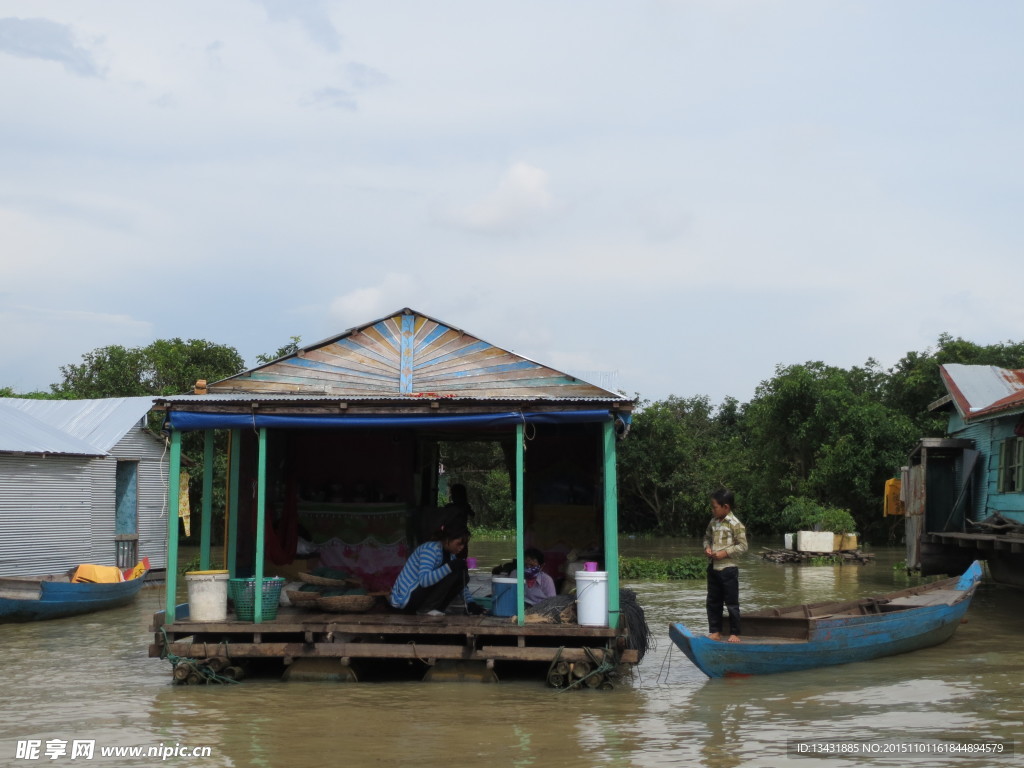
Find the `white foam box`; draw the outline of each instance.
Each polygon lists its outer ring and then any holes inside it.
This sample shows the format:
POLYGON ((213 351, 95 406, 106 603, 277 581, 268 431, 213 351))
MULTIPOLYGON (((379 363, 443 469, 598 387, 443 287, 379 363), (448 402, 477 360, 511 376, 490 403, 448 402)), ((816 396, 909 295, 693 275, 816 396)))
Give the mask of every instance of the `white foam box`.
POLYGON ((825 532, 809 531, 798 531, 796 536, 797 540, 796 550, 803 552, 834 552, 834 533, 830 531, 825 532))

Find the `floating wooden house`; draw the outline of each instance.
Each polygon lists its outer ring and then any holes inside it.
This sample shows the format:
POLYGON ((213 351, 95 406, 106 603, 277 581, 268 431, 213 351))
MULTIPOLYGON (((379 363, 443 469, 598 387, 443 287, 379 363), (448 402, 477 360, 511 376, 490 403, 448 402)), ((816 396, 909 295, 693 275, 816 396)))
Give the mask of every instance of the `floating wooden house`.
MULTIPOLYGON (((443 441, 494 441, 501 444, 508 461, 516 508, 516 552, 521 563, 525 547, 536 546, 548 555, 545 567, 557 571, 569 548, 596 549, 607 577, 606 626, 534 623, 526 619, 521 575, 514 617, 470 616, 419 617, 386 612, 325 613, 284 606, 267 620, 267 607, 256 600, 252 621, 195 622, 175 602, 176 576, 169 568, 166 609, 155 617, 153 656, 168 654, 201 659, 222 654, 233 659, 332 659, 354 670, 362 660, 446 660, 487 665, 522 662, 634 663, 619 605, 616 442, 629 429, 632 400, 495 346, 446 323, 407 308, 226 380, 199 385, 195 394, 160 399, 171 435, 171 507, 174 503, 182 433, 198 430, 205 435, 207 454, 204 487, 211 488, 215 433, 226 432, 229 467, 226 566, 233 578, 250 577, 259 596, 268 577, 295 558, 296 530, 315 539, 326 564, 355 574, 370 591, 387 591, 414 545, 419 516, 437 504, 439 443, 443 441)), ((210 501, 204 498, 201 568, 210 567, 210 501)), ((170 536, 170 561, 177 560, 177 537, 170 536)))
POLYGON ((82 562, 131 568, 142 555, 148 557, 153 568, 163 569, 167 547, 166 485, 168 462, 165 441, 147 428, 146 417, 154 404, 151 397, 80 400, 55 400, 0 398, 0 576, 32 576, 63 571, 82 562))
POLYGON ((959 573, 975 559, 986 559, 994 581, 1024 586, 1024 370, 1008 370, 993 366, 948 364, 939 369, 948 394, 931 406, 951 411, 945 438, 923 438, 912 452, 903 480, 908 568, 919 568, 923 574, 959 573))

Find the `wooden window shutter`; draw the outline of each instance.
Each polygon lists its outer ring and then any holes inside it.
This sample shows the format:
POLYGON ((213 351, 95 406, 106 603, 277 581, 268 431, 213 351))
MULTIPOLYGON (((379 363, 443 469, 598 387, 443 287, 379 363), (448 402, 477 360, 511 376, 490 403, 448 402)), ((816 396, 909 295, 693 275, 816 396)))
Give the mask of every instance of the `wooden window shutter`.
POLYGON ((1001 493, 1006 491, 1006 481, 1008 453, 1006 440, 1001 440, 999 446, 999 457, 997 475, 997 491, 1001 493))
POLYGON ((1024 491, 1024 438, 1018 437, 1014 440, 1016 454, 1014 491, 1024 491))

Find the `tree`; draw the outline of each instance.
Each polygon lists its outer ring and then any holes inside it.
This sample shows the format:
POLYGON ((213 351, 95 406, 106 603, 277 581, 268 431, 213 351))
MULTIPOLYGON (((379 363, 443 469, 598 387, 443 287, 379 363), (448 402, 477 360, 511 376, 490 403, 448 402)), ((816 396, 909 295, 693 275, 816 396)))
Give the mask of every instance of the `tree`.
POLYGON ((52 394, 45 392, 40 392, 18 393, 11 387, 0 387, 0 398, 40 399, 55 399, 52 394))
POLYGON ((60 397, 70 399, 82 399, 180 394, 192 391, 197 380, 216 381, 236 374, 244 370, 244 361, 234 348, 196 339, 185 341, 175 338, 167 340, 158 340, 145 347, 127 348, 117 345, 99 348, 83 355, 83 363, 61 366, 63 381, 51 386, 52 393, 60 397))
MULTIPOLYGON (((244 371, 244 361, 234 348, 202 340, 174 339, 154 341, 146 347, 130 348, 115 345, 99 348, 82 356, 83 363, 62 366, 63 381, 50 387, 54 396, 66 399, 86 399, 139 396, 166 396, 191 392, 197 380, 217 381, 244 371)), ((201 497, 202 469, 204 453, 202 433, 185 433, 182 442, 182 452, 194 468, 191 474, 190 495, 194 502, 201 497)), ((214 521, 222 515, 224 490, 224 447, 220 446, 215 450, 214 485, 214 521)), ((160 429, 159 417, 151 413, 151 428, 160 429)), ((226 435, 216 435, 217 441, 226 441, 226 435)), ((223 526, 215 524, 213 530, 219 532, 223 526)))
POLYGON ((497 528, 515 527, 515 505, 506 455, 502 443, 491 441, 444 441, 439 443, 439 459, 444 468, 449 487, 453 484, 460 483, 466 487, 469 502, 474 511, 473 525, 497 528))
POLYGON ((264 365, 276 360, 293 354, 298 351, 301 340, 301 336, 291 336, 289 342, 278 349, 276 352, 268 354, 258 354, 256 358, 258 365, 264 365))
POLYGON ((777 367, 775 378, 760 385, 747 411, 753 453, 758 459, 753 469, 762 506, 758 513, 765 527, 775 527, 788 498, 803 495, 830 506, 848 508, 864 532, 878 521, 885 479, 900 465, 918 437, 911 419, 881 402, 880 391, 885 379, 872 360, 866 366, 847 371, 817 362, 777 367))
POLYGON ((144 379, 150 394, 169 395, 191 392, 198 380, 204 379, 210 382, 226 378, 245 370, 245 362, 235 348, 195 339, 185 341, 176 338, 168 340, 156 340, 143 350, 145 359, 148 365, 144 379))
POLYGON ((143 349, 114 345, 96 349, 82 356, 83 363, 61 366, 63 380, 58 384, 51 385, 52 392, 59 397, 66 399, 94 399, 98 398, 140 396, 153 393, 148 391, 144 382, 146 363, 143 349))
POLYGON ((672 396, 665 400, 652 403, 643 400, 640 410, 634 415, 629 436, 618 447, 619 485, 623 500, 620 518, 625 529, 652 530, 664 535, 695 535, 702 531, 707 521, 708 496, 718 486, 729 482, 728 462, 722 439, 734 414, 734 401, 721 413, 718 421, 708 398, 703 396, 685 399, 672 396))
POLYGON ((943 414, 928 411, 929 405, 947 394, 939 373, 939 367, 946 364, 991 365, 1011 369, 1024 368, 1024 342, 1009 341, 983 346, 944 333, 939 336, 936 349, 909 352, 890 369, 883 392, 884 399, 888 406, 905 414, 914 422, 920 436, 937 436, 944 433, 947 417, 943 414))

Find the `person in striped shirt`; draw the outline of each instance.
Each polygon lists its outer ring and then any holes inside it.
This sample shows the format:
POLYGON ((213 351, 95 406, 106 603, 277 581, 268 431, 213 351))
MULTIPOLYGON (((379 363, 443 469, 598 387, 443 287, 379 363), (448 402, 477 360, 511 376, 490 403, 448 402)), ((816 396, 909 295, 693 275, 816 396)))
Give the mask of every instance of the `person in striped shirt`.
POLYGON ((461 527, 451 527, 442 530, 438 538, 421 544, 411 553, 390 592, 389 603, 393 608, 422 615, 438 616, 443 615, 448 606, 462 589, 467 612, 473 614, 484 613, 483 607, 473 601, 468 589, 468 573, 466 560, 458 556, 466 547, 469 537, 468 531, 461 527))
POLYGON ((739 588, 738 567, 734 557, 745 552, 748 547, 745 528, 733 512, 735 498, 733 492, 721 487, 711 495, 712 518, 704 536, 704 552, 708 559, 706 604, 709 627, 709 637, 714 640, 721 640, 723 627, 723 605, 728 612, 730 629, 728 642, 736 643, 741 642, 741 616, 739 604, 739 588))

